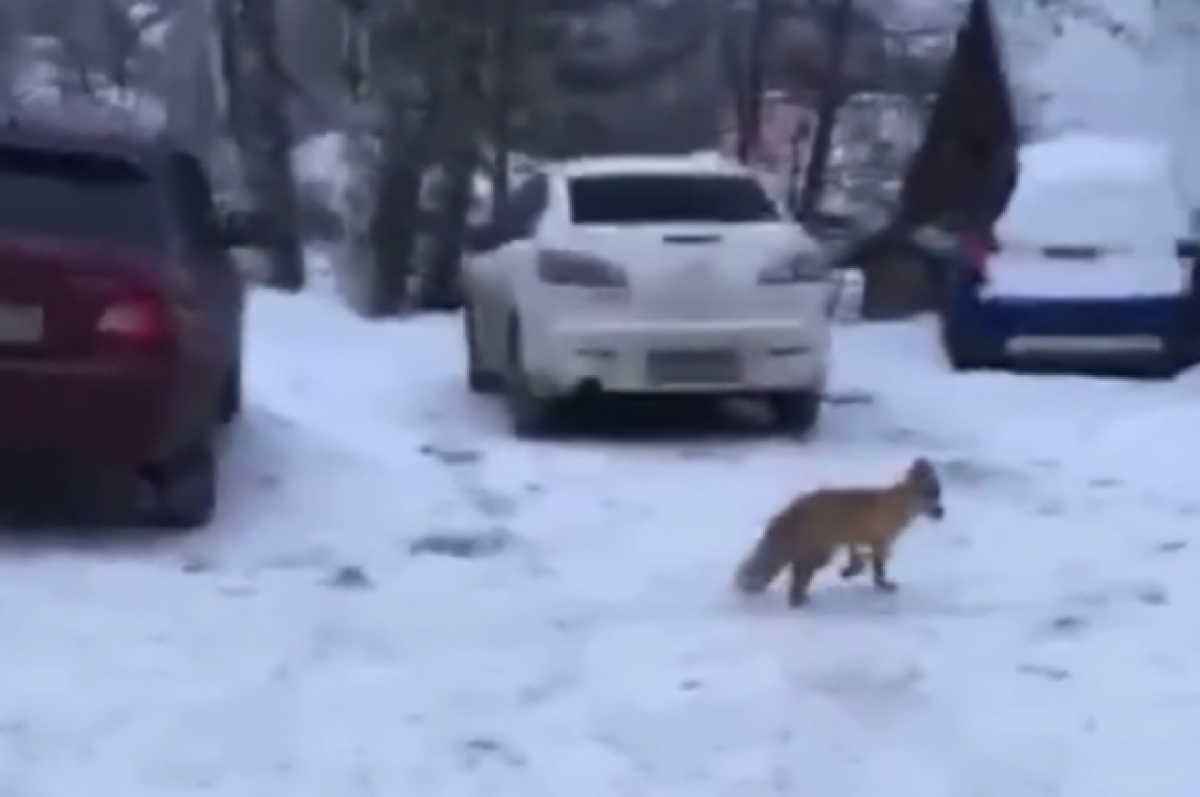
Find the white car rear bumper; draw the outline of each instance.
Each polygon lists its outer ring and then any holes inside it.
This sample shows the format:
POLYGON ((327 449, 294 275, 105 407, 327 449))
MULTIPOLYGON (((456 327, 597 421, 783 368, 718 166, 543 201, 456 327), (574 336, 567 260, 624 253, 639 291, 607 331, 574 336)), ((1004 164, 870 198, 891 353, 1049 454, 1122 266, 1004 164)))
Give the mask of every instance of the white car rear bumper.
POLYGON ((589 388, 612 393, 647 394, 763 393, 789 391, 821 391, 828 370, 829 331, 824 318, 811 324, 796 321, 676 323, 671 322, 604 324, 563 323, 539 330, 527 329, 525 337, 526 367, 537 390, 546 395, 562 395, 589 388))

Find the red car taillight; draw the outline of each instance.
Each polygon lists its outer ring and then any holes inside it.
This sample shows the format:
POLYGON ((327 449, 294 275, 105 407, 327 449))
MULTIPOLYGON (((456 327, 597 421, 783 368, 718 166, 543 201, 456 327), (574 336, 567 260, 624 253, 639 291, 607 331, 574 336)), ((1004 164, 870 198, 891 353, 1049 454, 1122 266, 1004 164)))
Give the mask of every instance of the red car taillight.
POLYGON ((991 255, 997 251, 998 245, 994 238, 988 233, 975 233, 967 236, 964 242, 965 253, 970 270, 981 279, 986 279, 988 274, 988 262, 991 255))
POLYGON ((174 328, 168 308, 158 299, 146 296, 136 296, 120 299, 110 304, 102 313, 96 327, 96 332, 105 342, 127 349, 150 353, 162 353, 169 350, 174 338, 174 328))

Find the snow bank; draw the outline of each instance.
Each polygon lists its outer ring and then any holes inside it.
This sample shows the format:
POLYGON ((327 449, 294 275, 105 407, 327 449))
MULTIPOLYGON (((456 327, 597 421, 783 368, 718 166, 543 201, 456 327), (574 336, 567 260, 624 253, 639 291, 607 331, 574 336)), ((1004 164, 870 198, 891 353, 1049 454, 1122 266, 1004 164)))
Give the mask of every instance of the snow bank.
POLYGON ((1134 136, 1161 131, 1170 98, 1148 54, 1148 42, 1162 12, 1160 6, 1188 5, 1184 3, 1156 3, 1151 0, 1076 0, 1065 10, 1066 3, 1018 2, 995 2, 990 4, 1002 35, 1006 71, 1023 96, 1037 99, 1030 110, 1036 117, 1023 120, 1042 131, 1097 130, 1134 136), (1097 78, 1098 64, 1104 77, 1097 78))
POLYGON ((934 324, 875 324, 839 329, 833 389, 820 432, 804 442, 724 436, 516 441, 498 408, 462 387, 464 354, 457 320, 438 316, 374 325, 352 318, 322 296, 256 292, 249 308, 246 416, 233 433, 226 510, 211 533, 155 543, 61 547, 51 540, 6 539, 0 571, 0 633, 8 644, 0 696, 0 777, 9 794, 78 797, 83 783, 97 794, 130 797, 389 794, 434 797, 546 795, 720 797, 801 793, 891 797, 899 785, 928 796, 1126 797, 1138 789, 1183 796, 1200 788, 1193 741, 1200 733, 1194 620, 1200 610, 1195 485, 1200 449, 1180 444, 1181 431, 1197 420, 1195 375, 1170 385, 948 372, 938 354, 934 324), (919 452, 943 469, 950 514, 943 524, 919 524, 896 553, 897 595, 823 574, 805 611, 787 612, 779 589, 753 602, 728 596, 728 573, 772 512, 801 490, 888 480, 919 452), (417 547, 431 538, 508 541, 490 553, 460 558, 417 547))
MULTIPOLYGON (((305 190, 311 192, 330 207, 344 211, 342 198, 357 187, 359 176, 351 164, 353 159, 349 149, 349 143, 343 134, 334 132, 313 137, 299 145, 293 153, 293 166, 298 181, 305 190)), ((493 197, 493 187, 489 178, 482 171, 473 178, 472 220, 483 220, 489 215, 493 197)), ((537 161, 515 152, 510 158, 512 183, 516 184, 538 165, 537 161)), ((431 204, 437 188, 439 173, 431 172, 422 187, 423 202, 431 204)))

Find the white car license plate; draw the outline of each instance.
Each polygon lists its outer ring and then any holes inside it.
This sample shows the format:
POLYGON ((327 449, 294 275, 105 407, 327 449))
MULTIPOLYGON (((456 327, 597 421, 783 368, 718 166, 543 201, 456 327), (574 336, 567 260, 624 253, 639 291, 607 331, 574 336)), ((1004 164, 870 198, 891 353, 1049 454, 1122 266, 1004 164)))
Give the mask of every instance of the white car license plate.
POLYGON ((15 344, 28 344, 40 342, 44 335, 44 316, 43 309, 39 306, 0 304, 0 343, 15 344))
POLYGON ((650 352, 647 358, 647 372, 649 380, 657 386, 681 385, 738 384, 742 378, 742 364, 738 351, 721 349, 711 350, 663 350, 650 352))
POLYGON ((1163 341, 1158 336, 1016 336, 1008 342, 1007 349, 1010 354, 1073 354, 1118 355, 1161 352, 1163 348, 1163 341))

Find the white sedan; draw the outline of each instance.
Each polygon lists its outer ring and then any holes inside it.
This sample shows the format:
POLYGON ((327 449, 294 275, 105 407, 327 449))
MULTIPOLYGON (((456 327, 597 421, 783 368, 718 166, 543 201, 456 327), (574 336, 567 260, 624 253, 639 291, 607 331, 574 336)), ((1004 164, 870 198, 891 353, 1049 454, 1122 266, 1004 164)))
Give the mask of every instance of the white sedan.
POLYGON ((784 213, 751 171, 735 163, 700 162, 690 158, 607 157, 560 163, 535 173, 518 186, 492 226, 478 232, 464 270, 465 325, 470 386, 477 392, 503 391, 518 434, 544 432, 562 399, 580 395, 717 395, 762 397, 768 401, 780 426, 805 431, 816 422, 829 365, 830 274, 816 243, 784 213))

